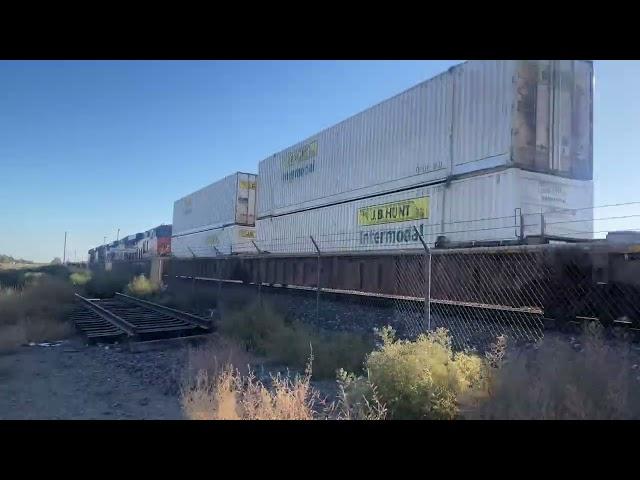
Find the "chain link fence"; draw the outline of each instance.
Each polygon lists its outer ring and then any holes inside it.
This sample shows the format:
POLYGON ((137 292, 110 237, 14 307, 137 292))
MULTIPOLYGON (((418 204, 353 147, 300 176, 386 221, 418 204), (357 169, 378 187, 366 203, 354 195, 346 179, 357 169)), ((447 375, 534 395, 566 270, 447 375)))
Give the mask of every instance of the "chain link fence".
POLYGON ((206 292, 220 304, 247 305, 253 302, 265 302, 278 307, 292 317, 333 330, 370 330, 388 325, 394 326, 400 337, 410 337, 442 327, 450 331, 455 346, 460 349, 469 348, 484 349, 500 335, 505 335, 513 342, 534 342, 543 338, 545 323, 573 323, 596 319, 612 326, 636 327, 640 314, 640 291, 638 287, 640 255, 611 247, 604 242, 572 245, 533 245, 447 249, 422 248, 392 252, 325 252, 317 250, 315 254, 284 255, 260 254, 170 261, 166 275, 181 279, 181 283, 206 292))
POLYGON ((397 229, 393 235, 356 232, 294 236, 268 240, 254 239, 231 245, 228 250, 237 254, 224 254, 217 248, 205 246, 191 248, 192 259, 171 259, 168 274, 202 284, 223 303, 226 298, 237 298, 238 304, 267 301, 280 307, 296 318, 337 330, 370 330, 391 324, 401 336, 409 337, 442 327, 449 330, 456 347, 483 349, 503 334, 513 342, 534 342, 542 338, 546 324, 578 323, 595 319, 613 327, 640 328, 640 249, 633 244, 591 240, 598 231, 578 231, 577 226, 584 227, 585 218, 594 218, 594 228, 610 231, 619 221, 640 216, 629 208, 640 205, 634 203, 598 207, 603 213, 577 211, 476 220, 434 229, 433 224, 397 229), (453 245, 440 240, 443 232, 478 239, 453 245), (566 229, 578 243, 555 243, 552 233, 564 235, 566 229), (533 237, 517 236, 527 231, 536 233, 534 245, 524 245, 533 237))

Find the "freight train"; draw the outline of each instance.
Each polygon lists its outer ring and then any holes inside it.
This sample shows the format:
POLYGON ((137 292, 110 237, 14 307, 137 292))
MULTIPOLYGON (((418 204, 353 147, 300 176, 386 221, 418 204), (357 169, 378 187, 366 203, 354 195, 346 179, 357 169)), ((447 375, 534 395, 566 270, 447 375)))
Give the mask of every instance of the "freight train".
POLYGON ((174 202, 172 231, 164 253, 140 246, 140 234, 89 252, 98 260, 134 260, 142 255, 167 254, 177 258, 209 258, 223 255, 268 252, 282 254, 348 251, 420 249, 422 241, 434 246, 462 243, 523 243, 533 237, 571 241, 592 239, 593 226, 593 63, 586 60, 495 60, 465 62, 258 162, 258 175, 238 172, 198 190, 174 202))
POLYGON ((433 283, 432 297, 456 308, 471 304, 534 309, 558 319, 593 317, 612 321, 630 317, 640 328, 639 238, 617 233, 604 240, 593 240, 593 63, 580 60, 498 60, 465 62, 258 162, 258 174, 237 172, 173 202, 173 222, 89 251, 90 263, 139 260, 163 255, 175 258, 168 265, 172 276, 200 276, 244 282, 312 287, 395 296, 421 296, 397 280, 401 275, 423 280, 423 241, 434 248, 433 278, 455 278, 455 285, 433 283), (569 242, 568 248, 551 248, 550 242, 569 242), (456 286, 464 285, 464 296, 456 297, 456 286), (519 246, 546 243, 538 250, 519 246), (479 247, 505 247, 490 251, 479 247), (446 255, 453 248, 462 253, 446 255))

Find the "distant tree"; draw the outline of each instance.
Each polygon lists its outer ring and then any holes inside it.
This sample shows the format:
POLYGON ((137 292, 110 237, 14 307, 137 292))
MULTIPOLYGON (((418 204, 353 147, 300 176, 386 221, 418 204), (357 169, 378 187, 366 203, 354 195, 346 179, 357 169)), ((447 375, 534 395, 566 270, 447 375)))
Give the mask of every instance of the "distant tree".
POLYGON ((5 254, 0 254, 0 263, 21 263, 26 264, 31 263, 33 262, 29 261, 22 259, 17 259, 5 254))
POLYGON ((58 265, 62 264, 62 262, 60 258, 59 257, 55 257, 51 262, 51 264, 58 265))

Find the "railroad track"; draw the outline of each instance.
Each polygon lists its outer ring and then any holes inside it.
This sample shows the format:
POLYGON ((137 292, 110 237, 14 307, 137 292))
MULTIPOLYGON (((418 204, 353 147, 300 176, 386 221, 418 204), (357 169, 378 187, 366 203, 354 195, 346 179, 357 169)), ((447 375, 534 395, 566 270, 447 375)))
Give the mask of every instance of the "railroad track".
POLYGON ((126 295, 117 293, 116 297, 108 299, 89 299, 76 294, 78 302, 78 307, 71 317, 79 331, 91 342, 139 341, 191 336, 210 332, 213 328, 210 321, 192 314, 126 295))

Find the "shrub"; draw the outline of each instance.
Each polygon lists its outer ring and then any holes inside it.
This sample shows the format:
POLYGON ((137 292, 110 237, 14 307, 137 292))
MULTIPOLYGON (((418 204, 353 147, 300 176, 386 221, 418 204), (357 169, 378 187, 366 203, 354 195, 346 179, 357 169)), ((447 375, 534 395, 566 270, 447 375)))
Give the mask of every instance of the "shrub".
POLYGON ((451 340, 446 330, 442 329, 421 335, 414 341, 396 340, 392 328, 386 327, 380 334, 382 341, 381 347, 370 354, 366 362, 370 380, 377 388, 380 398, 386 405, 392 418, 397 419, 453 419, 459 416, 458 399, 472 390, 482 388, 486 380, 487 370, 486 362, 477 355, 465 353, 454 353, 451 346, 451 340))
POLYGON ((574 345, 561 338, 545 338, 536 348, 518 353, 510 352, 495 370, 487 396, 469 405, 466 417, 486 419, 640 419, 640 383, 637 377, 637 365, 633 361, 629 343, 617 340, 605 340, 604 331, 599 324, 590 324, 586 329, 579 343, 574 345))
POLYGON ((284 315, 279 312, 269 303, 255 303, 240 311, 223 311, 220 328, 222 334, 236 340, 248 350, 277 362, 282 362, 296 368, 304 368, 311 353, 314 357, 314 375, 318 378, 329 378, 334 377, 339 367, 351 370, 360 370, 366 355, 373 346, 372 339, 365 335, 343 332, 322 332, 296 321, 286 321, 284 315))
POLYGON ((140 297, 148 297, 158 292, 160 287, 157 283, 153 282, 146 277, 142 274, 135 277, 127 284, 127 293, 140 297))

